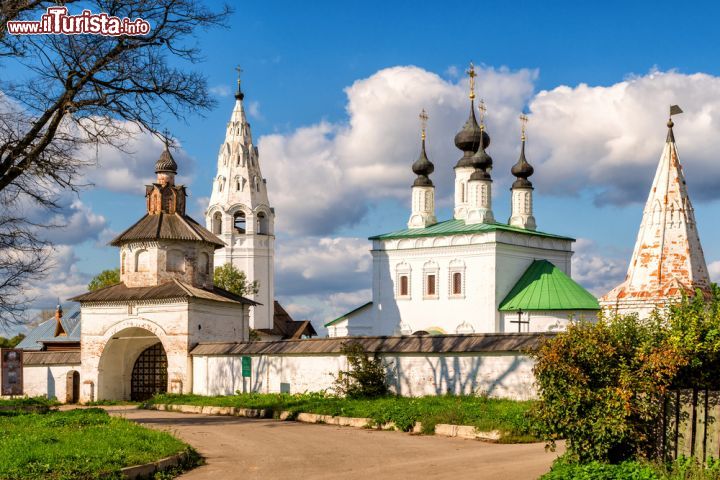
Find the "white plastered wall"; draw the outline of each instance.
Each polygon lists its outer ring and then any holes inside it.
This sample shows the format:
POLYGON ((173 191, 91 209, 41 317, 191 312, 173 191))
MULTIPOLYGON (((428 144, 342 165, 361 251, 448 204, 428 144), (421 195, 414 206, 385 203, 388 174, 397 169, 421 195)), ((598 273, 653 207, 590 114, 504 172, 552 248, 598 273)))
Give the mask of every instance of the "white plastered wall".
MULTIPOLYGON (((384 354, 393 389, 400 395, 407 396, 439 395, 448 393, 461 394, 486 394, 492 397, 524 400, 536 397, 532 368, 534 363, 527 355, 514 352, 494 352, 473 354, 384 354)), ((238 391, 269 393, 283 392, 294 393, 325 391, 332 390, 337 372, 348 368, 345 356, 338 354, 316 355, 251 355, 252 366, 250 379, 242 379, 242 355, 227 355, 213 356, 193 355, 193 393, 201 395, 230 395, 238 391)))
POLYGON ((80 364, 68 364, 66 365, 25 365, 23 369, 23 394, 30 397, 39 396, 45 396, 48 398, 55 398, 61 402, 65 402, 66 398, 67 373, 73 371, 80 371, 80 364))

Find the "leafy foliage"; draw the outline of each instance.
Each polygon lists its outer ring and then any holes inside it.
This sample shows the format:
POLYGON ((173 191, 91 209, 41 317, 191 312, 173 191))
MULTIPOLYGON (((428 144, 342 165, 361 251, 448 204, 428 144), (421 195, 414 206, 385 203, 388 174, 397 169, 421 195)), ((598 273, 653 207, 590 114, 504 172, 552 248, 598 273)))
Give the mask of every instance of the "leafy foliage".
POLYGON ((373 398, 388 395, 389 390, 386 367, 382 359, 377 357, 371 358, 361 345, 355 341, 343 345, 341 351, 347 358, 349 368, 345 371, 339 371, 335 383, 335 391, 338 395, 350 398, 373 398))
POLYGON ((120 283, 120 272, 119 267, 115 269, 110 269, 104 270, 97 275, 89 282, 88 287, 88 291, 94 291, 103 288, 115 285, 120 283))
POLYGON ((19 334, 10 338, 0 337, 0 348, 14 348, 18 344, 25 338, 25 334, 19 334))
POLYGON ((692 299, 687 299, 642 321, 635 316, 617 316, 600 319, 596 324, 580 323, 572 325, 564 332, 545 341, 535 354, 536 362, 534 370, 541 398, 535 410, 539 435, 551 443, 560 438, 567 438, 568 458, 581 463, 595 461, 616 463, 635 458, 652 458, 655 453, 663 397, 669 388, 688 386, 704 388, 718 388, 720 368, 720 314, 718 289, 714 288, 712 298, 706 299, 699 293, 692 299))
POLYGON ((667 464, 643 461, 633 461, 629 460, 618 464, 611 464, 594 461, 589 463, 581 464, 570 461, 565 457, 561 457, 553 463, 551 471, 542 476, 540 480, 563 480, 567 479, 580 480, 720 480, 720 462, 711 458, 705 466, 693 458, 683 457, 667 464))
POLYGON ((214 274, 214 284, 217 286, 237 295, 243 296, 258 293, 258 281, 248 283, 245 272, 238 270, 233 264, 226 264, 215 269, 214 274))

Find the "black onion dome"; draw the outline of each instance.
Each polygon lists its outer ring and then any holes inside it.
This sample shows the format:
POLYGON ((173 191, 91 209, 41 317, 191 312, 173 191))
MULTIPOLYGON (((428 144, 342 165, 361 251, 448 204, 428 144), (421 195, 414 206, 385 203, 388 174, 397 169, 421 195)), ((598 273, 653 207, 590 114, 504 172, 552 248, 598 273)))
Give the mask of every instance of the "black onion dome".
POLYGON ((155 173, 177 173, 177 165, 171 154, 166 145, 166 147, 157 161, 155 165, 155 173))
POLYGON ((490 143, 490 138, 488 134, 481 129, 476 120, 474 109, 474 102, 471 100, 471 111, 467 120, 460 131, 456 135, 454 141, 457 148, 464 152, 463 156, 456 165, 456 168, 461 167, 472 167, 472 162, 469 158, 477 151, 482 140, 484 148, 488 147, 490 143))
POLYGON ((523 138, 522 142, 520 155, 516 165, 515 163, 511 169, 511 173, 518 179, 512 184, 513 188, 520 187, 532 187, 532 183, 527 179, 534 174, 534 169, 528 162, 525 156, 525 141, 523 138))
POLYGON ((476 153, 471 157, 472 162, 472 166, 476 169, 487 171, 492 168, 493 164, 493 160, 491 156, 486 152, 486 147, 481 145, 478 149, 476 153))
POLYGON ((417 176, 412 186, 433 186, 433 182, 429 179, 429 175, 433 173, 434 169, 434 165, 427 157, 425 146, 425 141, 423 138, 422 143, 421 152, 417 160, 412 164, 412 170, 417 176))

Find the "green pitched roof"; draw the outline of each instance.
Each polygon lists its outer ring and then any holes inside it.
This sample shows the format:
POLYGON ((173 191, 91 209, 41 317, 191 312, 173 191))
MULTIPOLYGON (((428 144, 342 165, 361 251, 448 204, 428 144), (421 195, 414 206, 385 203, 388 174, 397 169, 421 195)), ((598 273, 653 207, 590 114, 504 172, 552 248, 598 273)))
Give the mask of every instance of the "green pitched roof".
POLYGON ((535 260, 525 272, 499 306, 499 311, 515 311, 519 310, 530 311, 565 310, 601 310, 596 298, 548 260, 535 260))
POLYGON ((323 327, 327 327, 332 325, 359 311, 372 304, 374 302, 370 301, 365 304, 362 305, 333 320, 323 325, 325 326, 323 327))
POLYGON ((500 223, 494 223, 466 224, 464 220, 451 219, 423 228, 406 229, 374 236, 368 238, 371 240, 381 240, 424 237, 479 233, 498 231, 504 231, 557 239, 574 241, 575 239, 568 237, 524 229, 500 223))

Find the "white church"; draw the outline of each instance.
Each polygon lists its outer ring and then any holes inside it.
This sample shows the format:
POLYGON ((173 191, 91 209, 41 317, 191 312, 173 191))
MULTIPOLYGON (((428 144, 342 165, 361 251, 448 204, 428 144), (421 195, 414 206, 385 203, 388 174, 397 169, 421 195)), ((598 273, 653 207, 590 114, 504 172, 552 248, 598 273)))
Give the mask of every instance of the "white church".
MULTIPOLYGON (((156 181, 145 187, 146 209, 140 219, 110 243, 119 248, 120 284, 75 296, 80 308, 65 315, 62 311, 30 332, 21 344, 23 394, 44 395, 68 402, 110 399, 143 400, 157 393, 233 394, 238 391, 298 392, 331 390, 337 371, 348 367, 342 348, 349 341, 359 342, 366 351, 388 358, 393 391, 400 395, 475 394, 518 399, 534 398, 533 360, 527 353, 548 333, 564 329, 571 320, 595 319, 600 309, 599 301, 571 278, 572 238, 538 231, 533 211, 533 168, 527 159, 523 116, 519 159, 504 165, 515 176, 506 224, 492 205, 493 165, 481 101, 479 123, 475 113, 474 70, 470 68, 470 115, 454 140, 462 155, 455 165, 453 218, 437 221, 435 210, 434 166, 426 152, 425 112, 418 159, 412 164, 411 209, 406 227, 372 237, 372 297, 369 302, 326 324, 330 338, 308 338, 316 334, 309 321, 294 321, 274 298, 274 211, 245 113, 239 80, 233 109, 219 155, 204 227, 186 214, 186 187, 175 183, 178 167, 167 144, 155 165, 156 181), (230 263, 246 273, 248 281, 258 283, 259 290, 247 298, 222 290, 213 284, 214 267, 230 263), (250 341, 251 328, 261 335, 261 341, 250 341)), ((626 280, 600 300, 604 308, 621 313, 636 312, 642 315, 685 294, 708 293, 710 283, 670 121, 666 142, 644 213, 636 246, 626 280)))
POLYGON ((454 216, 450 220, 438 221, 435 214, 435 187, 430 177, 435 167, 426 154, 425 112, 420 113, 423 124, 419 157, 411 167, 416 176, 411 189, 412 207, 407 228, 371 237, 373 262, 372 301, 326 324, 330 336, 429 334, 433 335, 511 332, 543 332, 563 329, 570 320, 594 319, 600 308, 596 298, 571 279, 572 238, 538 231, 533 213, 533 186, 529 178, 535 172, 526 159, 525 115, 521 116, 522 127, 520 155, 514 166, 507 165, 516 179, 512 185, 510 214, 507 223, 497 222, 492 203, 492 178, 493 160, 489 154, 490 138, 484 124, 484 103, 480 102, 480 125, 475 116, 474 67, 468 71, 470 78, 470 116, 455 137, 455 145, 463 154, 455 165, 454 216))

